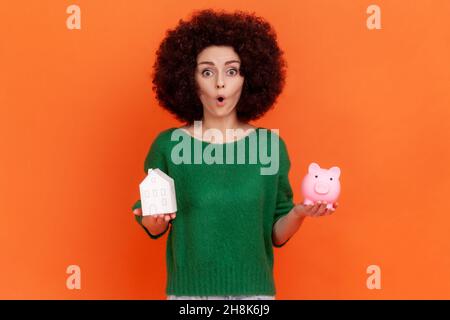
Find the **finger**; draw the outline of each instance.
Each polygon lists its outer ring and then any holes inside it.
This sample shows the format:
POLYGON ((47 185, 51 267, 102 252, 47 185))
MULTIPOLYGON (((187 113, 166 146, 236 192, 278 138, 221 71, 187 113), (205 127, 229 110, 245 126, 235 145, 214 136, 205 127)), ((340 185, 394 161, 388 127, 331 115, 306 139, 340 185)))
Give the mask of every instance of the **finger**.
POLYGON ((312 215, 315 216, 318 214, 320 208, 321 202, 322 201, 319 201, 315 203, 312 209, 312 215))
POLYGON ((314 215, 315 211, 316 213, 317 208, 317 204, 312 204, 308 206, 309 211, 310 215, 314 215))
POLYGON ((325 214, 327 210, 327 203, 325 200, 320 206, 318 212, 319 215, 321 216, 325 214))
POLYGON ((318 211, 317 215, 320 216, 324 216, 327 211, 327 203, 326 201, 322 201, 322 202, 318 210, 318 211))
POLYGON ((177 218, 176 217, 176 213, 173 213, 169 216, 173 219, 177 218))
POLYGON ((170 215, 165 215, 164 220, 167 222, 171 219, 170 215))
POLYGON ((142 214, 142 210, 138 208, 134 210, 133 209, 133 213, 138 216, 141 216, 142 214))
POLYGON ((317 207, 315 206, 313 206, 310 211, 310 215, 311 217, 315 217, 317 213, 317 207))

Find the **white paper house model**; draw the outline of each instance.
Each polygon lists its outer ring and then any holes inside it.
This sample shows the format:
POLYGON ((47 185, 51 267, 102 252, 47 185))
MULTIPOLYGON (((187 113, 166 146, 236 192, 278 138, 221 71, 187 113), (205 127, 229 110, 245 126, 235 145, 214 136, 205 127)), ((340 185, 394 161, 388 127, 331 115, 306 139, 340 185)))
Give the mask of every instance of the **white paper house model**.
POLYGON ((147 177, 139 184, 140 190, 142 213, 143 216, 158 214, 172 213, 177 211, 174 180, 158 168, 154 169, 149 169, 147 177))

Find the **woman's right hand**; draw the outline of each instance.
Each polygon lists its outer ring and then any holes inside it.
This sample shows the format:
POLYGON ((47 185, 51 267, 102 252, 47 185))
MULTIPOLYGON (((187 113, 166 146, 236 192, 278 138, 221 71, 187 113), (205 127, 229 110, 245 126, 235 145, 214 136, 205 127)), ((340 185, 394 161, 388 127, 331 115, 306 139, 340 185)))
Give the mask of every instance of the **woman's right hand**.
MULTIPOLYGON (((141 223, 148 229, 151 229, 155 227, 155 226, 159 226, 163 225, 166 227, 170 220, 172 220, 176 218, 176 213, 172 213, 168 214, 163 214, 151 215, 142 217, 141 223)), ((136 209, 132 211, 135 215, 142 216, 142 211, 141 207, 136 209)))

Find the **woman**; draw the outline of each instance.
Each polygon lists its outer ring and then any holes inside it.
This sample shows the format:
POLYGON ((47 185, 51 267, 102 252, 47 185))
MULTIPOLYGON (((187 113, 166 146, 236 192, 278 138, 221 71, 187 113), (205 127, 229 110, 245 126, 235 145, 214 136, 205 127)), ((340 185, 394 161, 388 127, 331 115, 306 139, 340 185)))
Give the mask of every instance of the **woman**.
POLYGON ((248 122, 261 117, 273 106, 284 85, 286 65, 274 31, 269 24, 260 17, 242 12, 229 13, 204 10, 194 14, 189 21, 180 21, 178 26, 167 33, 158 50, 153 83, 157 98, 162 106, 186 125, 179 128, 170 128, 161 132, 153 142, 144 164, 145 173, 150 168, 158 168, 174 179, 176 189, 177 213, 143 217, 139 200, 133 207, 136 219, 152 239, 157 239, 170 230, 167 242, 167 299, 274 299, 275 293, 273 274, 273 246, 282 247, 298 229, 306 216, 321 216, 330 214, 337 208, 326 210, 326 203, 310 205, 294 205, 292 192, 288 177, 290 163, 285 142, 273 131, 254 127, 248 122), (269 173, 262 173, 270 153, 274 169, 269 173), (180 142, 186 146, 181 153, 180 142), (199 153, 208 160, 198 158, 199 153))

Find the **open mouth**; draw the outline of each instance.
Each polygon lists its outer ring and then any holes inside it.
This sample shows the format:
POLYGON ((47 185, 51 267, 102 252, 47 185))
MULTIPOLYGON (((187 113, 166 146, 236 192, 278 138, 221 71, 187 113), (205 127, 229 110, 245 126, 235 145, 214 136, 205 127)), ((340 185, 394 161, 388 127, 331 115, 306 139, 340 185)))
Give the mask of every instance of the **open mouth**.
POLYGON ((218 107, 219 106, 224 106, 225 104, 225 97, 223 96, 218 96, 216 99, 218 107))

